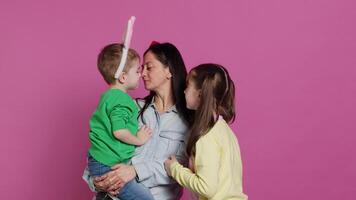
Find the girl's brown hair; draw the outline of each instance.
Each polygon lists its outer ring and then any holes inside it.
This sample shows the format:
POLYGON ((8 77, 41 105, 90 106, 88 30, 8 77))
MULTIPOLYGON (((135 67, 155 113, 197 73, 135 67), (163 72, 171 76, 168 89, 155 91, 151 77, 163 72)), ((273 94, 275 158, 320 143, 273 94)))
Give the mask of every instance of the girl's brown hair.
POLYGON ((196 88, 201 91, 200 98, 200 104, 195 112, 194 122, 191 128, 189 141, 187 147, 187 152, 189 156, 195 156, 195 146, 197 141, 213 127, 219 115, 223 117, 225 121, 229 123, 235 121, 235 87, 233 81, 232 81, 228 72, 223 66, 216 64, 212 64, 202 64, 192 69, 189 74, 187 80, 193 82, 196 88))

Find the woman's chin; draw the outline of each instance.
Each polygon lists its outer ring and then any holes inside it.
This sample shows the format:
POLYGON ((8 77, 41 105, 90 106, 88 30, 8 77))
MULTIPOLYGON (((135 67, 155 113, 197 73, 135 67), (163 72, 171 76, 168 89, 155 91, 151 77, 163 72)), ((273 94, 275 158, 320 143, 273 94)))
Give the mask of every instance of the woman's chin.
POLYGON ((152 89, 149 84, 144 84, 144 88, 147 90, 151 90, 152 89))

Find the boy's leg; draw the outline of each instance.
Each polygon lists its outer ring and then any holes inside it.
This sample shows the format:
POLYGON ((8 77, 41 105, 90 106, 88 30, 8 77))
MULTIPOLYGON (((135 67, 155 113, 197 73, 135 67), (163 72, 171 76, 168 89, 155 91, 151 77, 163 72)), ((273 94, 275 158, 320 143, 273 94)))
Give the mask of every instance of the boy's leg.
POLYGON ((111 169, 110 167, 103 164, 97 161, 92 157, 89 154, 88 159, 88 167, 90 175, 90 176, 94 177, 101 176, 110 171, 111 171, 111 169))
MULTIPOLYGON (((102 164, 89 155, 88 156, 88 167, 90 175, 90 176, 95 177, 103 175, 108 172, 112 169, 108 166, 102 164)), ((96 195, 96 196, 95 200, 111 200, 111 199, 107 193, 102 191, 98 191, 96 195)))
POLYGON ((118 195, 118 198, 120 198, 120 200, 154 200, 154 199, 151 193, 148 188, 137 182, 135 181, 137 180, 132 180, 126 184, 120 191, 118 195))

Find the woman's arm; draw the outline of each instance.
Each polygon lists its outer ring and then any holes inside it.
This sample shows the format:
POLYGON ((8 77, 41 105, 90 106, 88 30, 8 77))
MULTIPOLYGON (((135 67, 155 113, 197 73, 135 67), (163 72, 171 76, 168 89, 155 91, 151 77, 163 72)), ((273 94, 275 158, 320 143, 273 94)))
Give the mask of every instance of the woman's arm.
POLYGON ((175 182, 173 179, 169 178, 164 168, 164 163, 163 165, 165 159, 155 160, 143 161, 136 165, 117 164, 112 167, 112 171, 107 173, 103 176, 96 178, 92 181, 92 187, 89 180, 88 184, 90 188, 97 188, 108 192, 112 195, 117 195, 122 187, 128 182, 132 180, 137 177, 139 182, 143 180, 147 182, 146 186, 152 186, 174 184, 175 182), (142 180, 140 180, 140 176, 138 172, 137 174, 137 169, 141 170, 142 180))
POLYGON ((96 191, 96 189, 93 183, 93 180, 90 176, 90 174, 88 168, 86 167, 83 173, 82 178, 88 185, 90 190, 94 192, 96 191))

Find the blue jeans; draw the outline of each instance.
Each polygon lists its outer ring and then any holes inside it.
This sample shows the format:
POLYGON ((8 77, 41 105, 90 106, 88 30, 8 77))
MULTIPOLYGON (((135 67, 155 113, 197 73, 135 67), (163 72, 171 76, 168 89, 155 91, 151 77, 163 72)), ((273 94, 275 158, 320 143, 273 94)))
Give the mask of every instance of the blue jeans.
MULTIPOLYGON (((134 179, 127 183, 125 185, 120 191, 118 195, 116 196, 121 200, 154 200, 154 199, 148 188, 139 183, 134 179)), ((92 156, 88 155, 88 168, 91 176, 94 177, 100 176, 105 174, 106 173, 111 171, 111 168, 95 160, 92 156)), ((100 192, 101 197, 102 196, 102 192, 100 192)))

